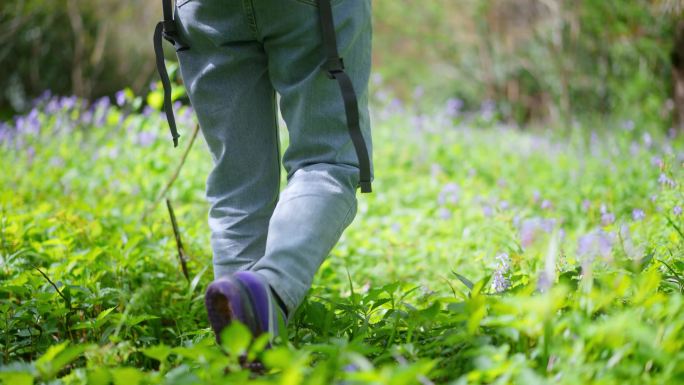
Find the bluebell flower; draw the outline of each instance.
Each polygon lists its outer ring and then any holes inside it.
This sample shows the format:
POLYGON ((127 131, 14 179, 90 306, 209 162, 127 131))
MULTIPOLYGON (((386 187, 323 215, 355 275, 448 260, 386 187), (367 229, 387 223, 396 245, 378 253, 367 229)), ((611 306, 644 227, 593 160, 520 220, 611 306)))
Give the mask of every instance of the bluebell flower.
POLYGON ((664 186, 668 187, 673 188, 676 186, 676 182, 668 177, 665 173, 661 173, 658 179, 658 183, 659 183, 664 186))
POLYGON ((116 103, 119 107, 122 107, 126 102, 126 94, 124 90, 120 90, 115 93, 115 97, 116 103))
POLYGON ((438 196, 438 202, 441 206, 446 203, 450 203, 454 204, 459 201, 460 193, 460 188, 457 184, 453 183, 447 183, 440 192, 438 196))
POLYGON ((455 98, 451 98, 447 100, 446 107, 446 112, 448 116, 455 117, 459 115, 464 103, 461 99, 455 98))
POLYGON ((492 100, 486 100, 481 103, 480 110, 480 114, 483 119, 488 120, 492 120, 496 111, 496 103, 492 100))
POLYGON ((440 219, 446 220, 450 219, 452 215, 449 209, 448 209, 444 207, 440 207, 438 211, 438 215, 440 219))
POLYGON ((654 143, 653 142, 651 135, 647 132, 643 134, 642 139, 646 147, 652 147, 650 146, 654 143))
POLYGON ((593 260, 597 256, 606 257, 611 253, 615 239, 615 235, 604 231, 600 229, 594 231, 584 235, 578 239, 577 250, 577 255, 584 259, 589 259, 593 260))
POLYGON ((143 147, 147 147, 151 145, 157 139, 157 135, 155 133, 148 131, 141 131, 137 136, 137 144, 143 147))
POLYGON ((632 212, 632 217, 634 221, 639 221, 644 219, 645 218, 645 214, 643 210, 639 209, 634 209, 632 212))
POLYGON ((587 212, 591 206, 591 201, 587 199, 584 199, 582 202, 581 206, 583 211, 587 212))
POLYGON ((67 110, 67 111, 72 109, 76 106, 78 99, 76 96, 71 96, 67 97, 61 97, 58 102, 61 110, 67 110))
POLYGON ((154 111, 155 110, 148 105, 146 105, 143 109, 142 113, 144 117, 150 117, 154 111))
POLYGON ((485 217, 489 217, 493 216, 494 212, 494 211, 491 206, 487 205, 482 206, 483 214, 485 217))
POLYGON ((45 112, 50 115, 54 114, 59 111, 61 107, 59 101, 60 100, 56 97, 52 97, 47 103, 45 107, 45 112))
POLYGON ((662 168, 664 165, 663 159, 657 156, 653 156, 651 159, 651 165, 655 166, 659 168, 662 168))
POLYGON ((622 122, 622 128, 626 130, 627 131, 632 131, 635 127, 635 122, 632 120, 626 120, 622 122))
POLYGON ((503 253, 495 257, 499 262, 497 267, 492 277, 492 288, 495 292, 500 293, 504 291, 510 287, 510 282, 507 276, 509 274, 510 264, 510 260, 508 254, 503 253))
POLYGON ((607 226, 611 224, 615 221, 615 216, 613 213, 609 212, 605 204, 602 204, 600 208, 601 218, 601 222, 603 226, 607 226))
POLYGON ((413 94, 413 98, 418 100, 422 98, 424 94, 424 87, 420 86, 417 86, 414 90, 413 94))
POLYGON ((548 219, 536 217, 534 218, 525 219, 520 225, 519 230, 519 236, 522 248, 528 247, 533 244, 536 239, 543 233, 551 233, 555 227, 556 221, 555 219, 548 219))

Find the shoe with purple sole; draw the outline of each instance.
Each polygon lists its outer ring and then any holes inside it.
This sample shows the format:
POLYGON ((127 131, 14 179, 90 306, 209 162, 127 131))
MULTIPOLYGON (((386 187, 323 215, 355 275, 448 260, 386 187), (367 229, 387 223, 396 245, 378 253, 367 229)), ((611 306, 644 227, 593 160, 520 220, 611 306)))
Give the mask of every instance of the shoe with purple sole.
POLYGON ((250 271, 241 271, 230 276, 217 279, 208 286, 205 297, 205 303, 210 324, 216 336, 216 340, 220 343, 221 331, 235 319, 248 327, 254 339, 264 333, 271 333, 271 340, 278 335, 279 319, 285 321, 285 315, 270 287, 260 275, 250 271))

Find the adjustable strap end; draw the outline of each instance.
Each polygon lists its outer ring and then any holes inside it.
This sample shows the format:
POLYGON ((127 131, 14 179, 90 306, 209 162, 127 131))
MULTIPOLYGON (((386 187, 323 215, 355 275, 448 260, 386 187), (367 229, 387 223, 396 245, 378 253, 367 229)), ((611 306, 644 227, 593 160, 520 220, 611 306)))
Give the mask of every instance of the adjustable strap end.
POLYGON ((178 147, 179 140, 178 140, 180 136, 181 135, 175 135, 174 134, 173 139, 174 148, 178 147))
POLYGON ((369 181, 360 181, 361 192, 364 193, 371 193, 372 191, 371 182, 369 181))

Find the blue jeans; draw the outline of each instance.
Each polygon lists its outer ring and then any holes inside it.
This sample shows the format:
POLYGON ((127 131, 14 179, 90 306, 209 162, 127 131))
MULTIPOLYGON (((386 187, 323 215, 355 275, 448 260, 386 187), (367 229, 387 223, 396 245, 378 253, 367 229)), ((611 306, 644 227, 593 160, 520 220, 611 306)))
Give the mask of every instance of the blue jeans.
MULTIPOLYGON (((181 73, 215 165, 207 181, 206 195, 210 205, 209 220, 215 277, 220 277, 241 270, 252 270, 265 277, 291 314, 304 298, 319 267, 356 215, 357 207, 356 191, 359 186, 359 164, 348 130, 342 97, 338 85, 319 68, 324 60, 317 5, 317 0, 178 0, 176 11, 176 21, 182 40, 190 49, 178 51, 181 73), (276 108, 276 91, 280 96, 280 109, 289 132, 289 145, 282 158, 287 175, 287 187, 280 193, 280 146, 276 108)), ((372 148, 368 106, 368 85, 371 63, 371 0, 332 0, 339 49, 358 96, 361 129, 370 155, 372 148)))

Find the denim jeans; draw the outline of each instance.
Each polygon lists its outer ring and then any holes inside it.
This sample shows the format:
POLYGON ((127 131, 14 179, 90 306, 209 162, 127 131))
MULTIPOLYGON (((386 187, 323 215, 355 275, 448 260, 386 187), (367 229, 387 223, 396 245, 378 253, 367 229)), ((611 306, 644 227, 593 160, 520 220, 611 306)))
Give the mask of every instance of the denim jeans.
MULTIPOLYGON (((342 97, 336 81, 329 79, 320 66, 324 60, 317 5, 317 0, 178 0, 175 18, 182 41, 190 48, 178 52, 181 74, 215 165, 207 180, 206 194, 210 205, 209 222, 215 276, 220 277, 241 270, 252 270, 265 277, 291 314, 304 298, 319 267, 356 215, 357 207, 356 191, 359 186, 359 164, 348 130, 342 97), (288 128, 289 146, 281 158, 287 174, 287 187, 280 193, 281 150, 278 129, 276 91, 280 96, 280 110, 288 128)), ((332 0, 339 50, 358 97, 361 129, 370 155, 372 147, 368 106, 368 85, 371 63, 371 0, 332 0)))

